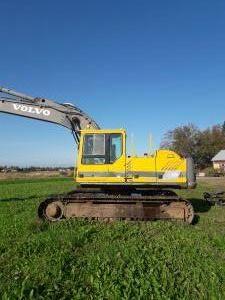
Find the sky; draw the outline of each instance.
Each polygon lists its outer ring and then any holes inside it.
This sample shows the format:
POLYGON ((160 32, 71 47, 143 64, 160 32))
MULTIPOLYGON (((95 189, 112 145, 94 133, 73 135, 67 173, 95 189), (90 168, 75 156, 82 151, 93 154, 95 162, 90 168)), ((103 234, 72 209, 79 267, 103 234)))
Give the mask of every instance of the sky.
MULTIPOLYGON (((0 0, 0 34, 1 38, 0 57, 0 86, 8 87, 27 94, 49 98, 61 102, 71 102, 85 111, 100 124, 101 128, 126 128, 129 135, 133 135, 138 155, 148 151, 149 134, 153 135, 154 147, 158 148, 165 133, 169 130, 184 124, 193 123, 202 129, 225 120, 225 1, 195 0, 154 1, 150 0, 110 0, 67 0, 63 1, 41 0, 37 1, 19 0, 0 0)), ((32 165, 51 166, 70 166, 74 164, 76 153, 76 146, 70 132, 62 127, 42 122, 4 114, 0 114, 0 165, 11 165, 28 166, 32 165)))

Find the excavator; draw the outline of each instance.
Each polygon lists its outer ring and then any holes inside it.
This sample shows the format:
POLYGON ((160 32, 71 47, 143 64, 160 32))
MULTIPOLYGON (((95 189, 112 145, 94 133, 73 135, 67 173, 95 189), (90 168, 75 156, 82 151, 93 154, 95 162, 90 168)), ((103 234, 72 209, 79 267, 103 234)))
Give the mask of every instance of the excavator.
POLYGON ((154 220, 179 220, 191 224, 194 217, 194 211, 191 203, 177 195, 174 190, 179 189, 194 189, 196 184, 193 161, 191 157, 184 157, 172 151, 163 149, 156 150, 153 154, 146 154, 142 156, 127 155, 127 137, 125 129, 103 129, 87 114, 79 108, 70 103, 61 104, 45 98, 29 96, 0 86, 0 112, 6 113, 52 123, 63 126, 71 131, 77 145, 77 162, 74 173, 74 179, 76 183, 75 189, 67 194, 53 195, 44 200, 38 207, 38 216, 42 219, 50 221, 58 221, 63 219, 76 218, 94 219, 107 221, 116 220, 135 220, 139 221, 154 220))

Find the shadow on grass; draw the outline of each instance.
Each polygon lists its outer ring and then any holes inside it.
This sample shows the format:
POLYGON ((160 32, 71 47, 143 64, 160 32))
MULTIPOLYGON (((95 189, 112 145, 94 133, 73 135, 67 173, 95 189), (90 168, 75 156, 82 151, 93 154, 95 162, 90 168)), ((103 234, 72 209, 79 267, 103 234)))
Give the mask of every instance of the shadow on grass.
POLYGON ((200 215, 199 217, 198 213, 204 213, 208 212, 211 208, 211 204, 206 201, 202 199, 196 198, 189 198, 188 200, 192 205, 194 209, 194 214, 195 212, 193 223, 192 221, 192 225, 196 225, 200 220, 200 215))
POLYGON ((40 197, 36 195, 34 195, 27 197, 28 196, 24 197, 14 197, 2 199, 0 199, 0 202, 11 202, 24 201, 34 199, 40 197))
POLYGON ((192 198, 187 199, 190 201, 193 206, 195 213, 202 213, 207 212, 211 209, 211 205, 206 201, 202 199, 192 198))

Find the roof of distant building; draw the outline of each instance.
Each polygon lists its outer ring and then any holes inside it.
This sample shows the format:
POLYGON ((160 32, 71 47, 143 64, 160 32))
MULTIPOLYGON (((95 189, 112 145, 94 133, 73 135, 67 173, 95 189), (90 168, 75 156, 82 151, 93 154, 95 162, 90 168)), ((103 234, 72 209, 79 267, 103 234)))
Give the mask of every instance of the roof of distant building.
POLYGON ((225 150, 222 150, 218 152, 212 159, 212 161, 223 161, 224 160, 225 162, 225 150))

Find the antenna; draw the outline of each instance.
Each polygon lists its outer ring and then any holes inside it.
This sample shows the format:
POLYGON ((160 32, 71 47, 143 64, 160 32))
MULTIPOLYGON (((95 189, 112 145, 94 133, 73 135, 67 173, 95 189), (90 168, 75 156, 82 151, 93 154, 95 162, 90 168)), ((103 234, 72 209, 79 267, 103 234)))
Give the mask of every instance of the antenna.
POLYGON ((154 151, 154 147, 153 136, 150 132, 149 135, 149 155, 153 155, 154 151))
POLYGON ((131 156, 136 156, 136 148, 134 140, 134 135, 135 134, 131 133, 131 156))

